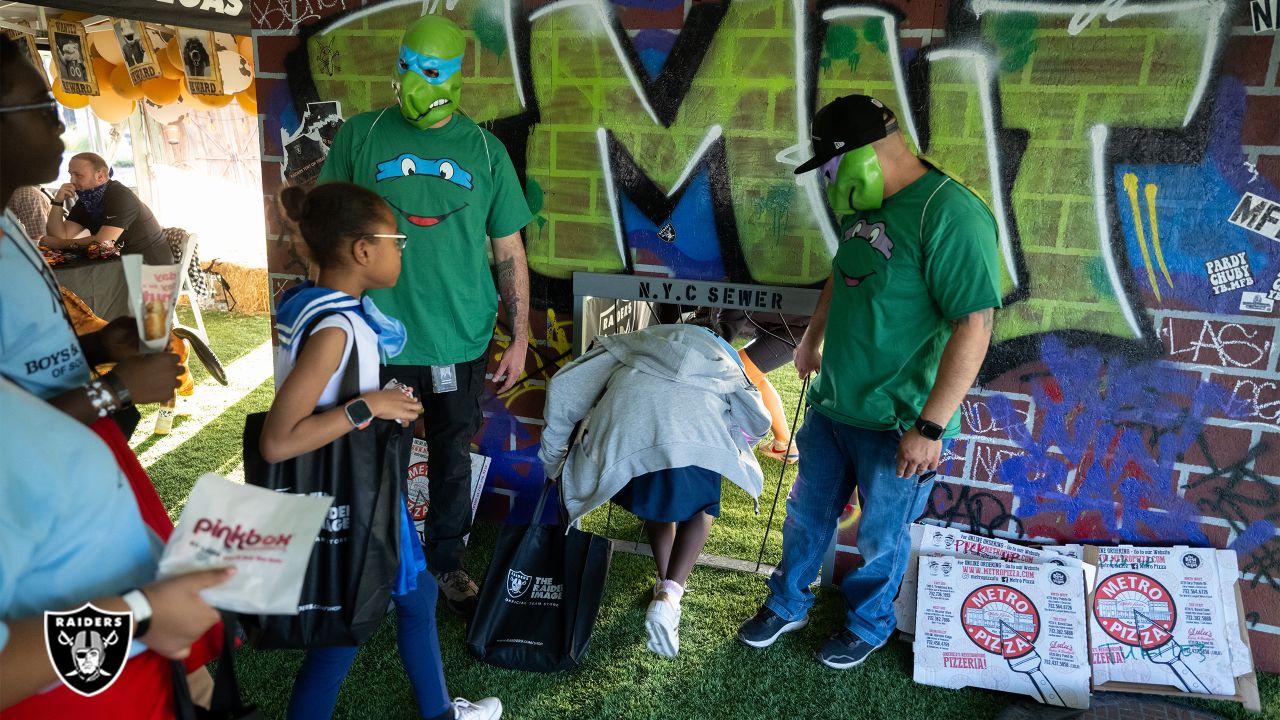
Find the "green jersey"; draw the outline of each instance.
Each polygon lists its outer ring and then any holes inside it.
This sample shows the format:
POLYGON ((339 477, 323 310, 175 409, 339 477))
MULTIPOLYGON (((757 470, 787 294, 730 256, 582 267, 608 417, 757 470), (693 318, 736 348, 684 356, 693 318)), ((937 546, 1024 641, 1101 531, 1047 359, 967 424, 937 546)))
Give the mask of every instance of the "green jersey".
POLYGON ((497 294, 489 267, 488 238, 506 237, 522 229, 532 218, 506 148, 497 138, 458 112, 442 128, 422 130, 410 125, 395 106, 354 116, 339 129, 318 181, 348 181, 367 187, 385 198, 396 214, 399 231, 408 236, 397 286, 369 293, 382 311, 403 321, 408 331, 408 346, 390 362, 403 365, 437 365, 471 361, 483 355, 493 334, 497 307, 497 294))
MULTIPOLYGON (((943 349, 950 336, 949 321, 1001 304, 998 237, 993 216, 984 203, 965 187, 933 168, 923 176, 885 200, 882 208, 842 218, 840 246, 833 261, 832 288, 821 368, 808 395, 813 407, 834 420, 870 430, 908 429, 915 423, 934 385, 943 349)), ((959 431, 959 411, 946 424, 946 437, 959 431)))

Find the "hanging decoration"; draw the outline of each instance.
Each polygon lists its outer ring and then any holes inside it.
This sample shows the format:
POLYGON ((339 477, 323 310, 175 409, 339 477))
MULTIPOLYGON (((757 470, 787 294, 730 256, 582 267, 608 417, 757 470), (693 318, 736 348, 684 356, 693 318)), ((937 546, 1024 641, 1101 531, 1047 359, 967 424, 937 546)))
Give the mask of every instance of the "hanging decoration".
POLYGON ((3 34, 12 39, 27 51, 31 63, 37 70, 45 81, 49 83, 49 76, 46 74, 44 62, 40 57, 34 33, 8 28, 3 28, 3 34))
POLYGON ((217 59, 214 35, 211 31, 194 30, 183 28, 178 31, 177 38, 180 44, 181 59, 186 76, 186 86, 192 95, 219 96, 223 95, 221 73, 217 59))
MULTIPOLYGON (((81 14, 68 12, 48 23, 53 60, 50 76, 52 93, 61 105, 71 109, 90 108, 101 120, 114 124, 124 121, 141 106, 151 119, 169 125, 192 111, 209 111, 236 103, 249 117, 258 115, 252 39, 221 32, 157 26, 135 19, 113 18, 104 29, 86 30, 81 14)), ((6 28, 5 33, 33 52, 34 34, 6 28)))
POLYGON ((69 94, 95 96, 99 95, 99 86, 93 65, 90 61, 89 45, 83 25, 78 22, 69 22, 62 20, 50 20, 49 25, 49 34, 52 57, 64 91, 69 94))
POLYGON ((134 85, 139 85, 145 81, 157 78, 162 75, 159 64, 156 59, 150 36, 143 22, 125 19, 115 19, 112 23, 118 48, 122 56, 129 78, 134 85))

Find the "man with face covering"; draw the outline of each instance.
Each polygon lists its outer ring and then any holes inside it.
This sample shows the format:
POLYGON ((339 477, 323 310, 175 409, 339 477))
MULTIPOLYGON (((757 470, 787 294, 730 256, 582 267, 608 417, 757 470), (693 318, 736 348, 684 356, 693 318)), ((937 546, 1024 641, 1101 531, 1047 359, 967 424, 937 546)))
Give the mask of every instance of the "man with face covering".
POLYGON ((504 144, 458 110, 466 39, 460 29, 445 17, 431 15, 420 18, 405 31, 393 75, 399 105, 356 115, 342 124, 320 175, 320 182, 342 180, 368 187, 386 199, 396 213, 399 231, 408 236, 400 278, 395 288, 371 292, 381 309, 404 322, 408 335, 407 348, 384 368, 384 382, 393 378, 412 387, 423 402, 430 461, 426 556, 450 608, 468 617, 473 610, 477 588, 462 568, 463 540, 471 528, 469 444, 481 421, 480 406, 490 339, 493 335, 500 293, 513 337, 493 376, 499 394, 512 388, 522 372, 528 343, 528 273, 521 232, 532 216, 504 144), (496 273, 496 290, 486 251, 491 240, 496 273))
POLYGON ((830 205, 839 223, 840 244, 813 318, 794 355, 800 376, 818 373, 808 396, 810 408, 796 438, 800 452, 799 473, 787 502, 782 561, 767 582, 770 593, 760 612, 741 626, 738 639, 752 647, 768 647, 782 634, 805 626, 814 597, 811 587, 842 512, 856 490, 862 509, 857 545, 865 564, 844 576, 839 587, 848 607, 844 625, 817 653, 818 661, 838 670, 856 666, 886 642, 896 626, 892 607, 909 555, 908 525, 922 514, 931 492, 944 443, 959 430, 959 406, 975 379, 987 351, 995 308, 1001 305, 997 234, 994 218, 983 202, 960 183, 917 158, 907 146, 892 112, 874 98, 858 95, 839 98, 817 112, 811 129, 815 156, 795 170, 799 174, 821 168, 830 205))

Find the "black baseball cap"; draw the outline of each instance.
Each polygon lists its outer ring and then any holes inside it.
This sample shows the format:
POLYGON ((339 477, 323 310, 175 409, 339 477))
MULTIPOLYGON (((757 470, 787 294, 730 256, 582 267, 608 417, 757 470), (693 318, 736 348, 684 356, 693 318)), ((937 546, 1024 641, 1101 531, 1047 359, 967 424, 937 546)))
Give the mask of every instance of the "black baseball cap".
POLYGON ((811 126, 812 144, 816 155, 795 169, 795 174, 801 174, 819 167, 840 154, 884 138, 899 128, 893 111, 879 101, 867 95, 848 95, 836 99, 819 110, 815 115, 811 126))

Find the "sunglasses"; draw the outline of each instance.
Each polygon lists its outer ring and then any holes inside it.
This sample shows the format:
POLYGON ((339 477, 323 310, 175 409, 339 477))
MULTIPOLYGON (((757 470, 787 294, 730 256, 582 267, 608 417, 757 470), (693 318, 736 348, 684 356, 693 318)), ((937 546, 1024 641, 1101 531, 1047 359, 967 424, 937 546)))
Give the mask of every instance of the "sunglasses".
POLYGON ((398 233, 393 234, 367 234, 360 236, 363 238, 391 238, 395 240, 396 245, 399 250, 403 250, 407 244, 407 235, 398 233))
POLYGON ((43 111, 47 116, 53 125, 62 125, 58 112, 59 105, 56 100, 49 98, 48 100, 40 102, 0 107, 0 114, 35 111, 43 111))

